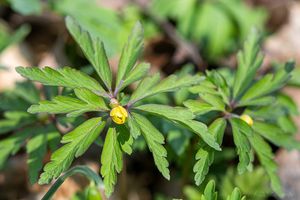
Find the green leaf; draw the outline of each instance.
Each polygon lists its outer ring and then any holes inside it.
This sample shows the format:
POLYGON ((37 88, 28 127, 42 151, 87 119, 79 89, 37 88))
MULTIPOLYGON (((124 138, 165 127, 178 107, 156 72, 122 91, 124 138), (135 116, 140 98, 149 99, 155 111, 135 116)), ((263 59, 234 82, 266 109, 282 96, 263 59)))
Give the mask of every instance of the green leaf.
POLYGON ((194 114, 199 115, 207 113, 211 111, 216 111, 216 108, 210 104, 205 102, 202 102, 198 100, 188 100, 183 103, 184 105, 185 106, 191 110, 194 114))
POLYGON ((191 135, 188 131, 176 128, 168 131, 167 136, 167 142, 175 153, 176 153, 177 156, 182 156, 185 152, 190 144, 191 135))
POLYGON ((250 142, 258 156, 259 159, 262 165, 265 169, 271 181, 271 186, 278 196, 283 197, 284 195, 283 189, 281 185, 279 177, 277 173, 277 166, 275 161, 274 160, 274 156, 272 152, 272 150, 268 143, 266 143, 260 135, 256 134, 254 134, 254 136, 250 138, 250 142))
POLYGON ((263 97, 247 100, 243 100, 239 101, 237 105, 238 107, 253 106, 264 106, 271 105, 275 102, 276 98, 272 96, 265 96, 267 97, 263 97))
POLYGON ((25 82, 17 83, 15 88, 13 92, 18 96, 22 98, 28 102, 33 104, 38 102, 40 100, 40 96, 39 92, 32 82, 27 81, 25 82))
MULTIPOLYGON (((246 132, 248 131, 246 131, 240 126, 242 121, 236 118, 231 118, 230 121, 232 128, 234 142, 237 149, 237 154, 239 155, 239 159, 238 170, 239 174, 240 174, 244 173, 247 169, 247 168, 251 163, 251 146, 249 141, 248 138, 250 136, 249 132, 247 135, 246 132)), ((253 135, 252 132, 251 135, 253 135)))
POLYGON ((23 15, 36 15, 41 14, 42 10, 42 2, 41 2, 38 0, 27 0, 26 2, 22 0, 8 0, 8 1, 11 5, 12 8, 17 12, 18 12, 23 15))
POLYGON ((216 140, 209 132, 206 125, 203 123, 198 121, 192 120, 183 120, 179 122, 181 123, 180 124, 187 128, 191 131, 195 133, 200 136, 203 141, 208 145, 214 149, 218 151, 221 151, 221 149, 219 145, 216 141, 216 140))
POLYGON ((33 133, 32 129, 28 128, 21 130, 11 136, 0 141, 0 168, 1 170, 4 166, 8 157, 11 155, 13 155, 19 151, 19 150, 26 141, 26 140, 29 136, 33 134, 33 133))
POLYGON ((53 152, 57 149, 61 139, 61 135, 60 134, 57 130, 55 126, 51 124, 51 125, 46 126, 44 129, 44 130, 47 134, 47 141, 49 149, 53 152))
POLYGON ((201 198, 201 200, 217 200, 217 196, 218 197, 216 190, 215 192, 215 183, 212 179, 206 186, 203 194, 201 198))
POLYGON ((113 188, 116 182, 117 178, 117 173, 120 173, 122 169, 122 151, 117 139, 117 133, 115 128, 109 128, 109 129, 106 136, 103 148, 101 155, 101 173, 104 179, 105 191, 106 196, 110 196, 114 189, 115 188, 113 188))
POLYGON ((219 118, 217 119, 211 123, 211 124, 208 129, 208 130, 215 138, 218 144, 221 145, 222 143, 225 130, 226 126, 227 125, 226 120, 223 119, 223 118, 219 118))
POLYGON ((200 83, 203 79, 204 81, 204 77, 199 75, 195 75, 193 76, 188 74, 188 75, 183 76, 179 77, 175 75, 171 75, 164 79, 158 84, 152 88, 149 94, 146 95, 148 96, 164 92, 169 92, 177 90, 175 89, 180 89, 184 87, 186 87, 200 83))
POLYGON ((29 79, 33 81, 37 81, 40 82, 45 85, 54 86, 61 86, 71 88, 73 89, 78 88, 84 88, 88 89, 97 94, 102 96, 106 96, 106 93, 99 83, 94 79, 83 73, 77 70, 73 69, 69 67, 66 67, 58 69, 53 69, 49 67, 46 67, 41 69, 37 67, 18 67, 17 66, 16 71, 24 77, 29 79))
POLYGON ((257 32, 256 31, 252 31, 245 43, 242 51, 238 53, 238 66, 237 71, 235 77, 233 91, 233 97, 235 98, 239 98, 241 94, 245 91, 246 88, 248 88, 254 78, 256 74, 257 69, 261 66, 263 59, 263 57, 260 52, 260 46, 259 48, 260 39, 257 32))
POLYGON ((83 88, 76 88, 74 91, 76 96, 81 100, 85 102, 91 106, 96 107, 98 107, 99 110, 107 110, 109 109, 106 104, 103 98, 99 96, 94 94, 94 93, 87 89, 83 88))
POLYGON ((4 134, 10 132, 8 131, 16 130, 21 127, 34 123, 36 120, 35 116, 32 115, 26 112, 20 111, 8 111, 4 113, 4 119, 2 120, 0 120, 0 134, 4 134))
POLYGON ((204 181, 205 177, 209 171, 209 168, 212 163, 214 159, 214 153, 212 149, 206 149, 200 148, 197 152, 195 158, 197 161, 194 166, 193 169, 194 174, 195 172, 195 178, 194 176, 195 181, 198 186, 204 181))
MULTIPOLYGON (((198 150, 195 158, 197 162, 195 164, 193 168, 193 172, 195 173, 195 177, 194 178, 197 186, 198 185, 199 185, 204 181, 205 177, 209 171, 209 168, 213 162, 214 158, 214 155, 215 151, 211 148, 207 146, 202 145, 202 147, 198 150)), ((224 119, 220 118, 214 121, 209 127, 209 131, 215 138, 219 145, 221 145, 223 138, 224 133, 226 126, 226 122, 224 119)))
POLYGON ((133 116, 136 121, 139 125, 143 136, 145 139, 149 149, 152 153, 154 158, 155 164, 156 165, 158 169, 165 178, 169 180, 170 178, 170 173, 168 168, 169 164, 166 158, 167 156, 167 152, 163 145, 164 143, 164 138, 162 134, 153 126, 149 120, 148 120, 143 116, 136 113, 132 113, 133 116))
POLYGON ((45 100, 38 103, 40 104, 36 105, 32 105, 28 110, 28 112, 33 113, 39 113, 44 112, 54 114, 68 113, 67 116, 72 117, 77 116, 83 113, 93 111, 104 111, 108 110, 108 108, 105 103, 103 99, 99 96, 98 96, 86 89, 82 88, 75 89, 75 91, 76 96, 80 99, 66 96, 59 96, 55 97, 52 101, 45 100))
POLYGON ((74 157, 78 157, 82 155, 94 141, 98 136, 101 132, 105 126, 105 122, 103 122, 101 117, 93 118, 86 121, 82 124, 67 134, 63 137, 61 142, 66 144, 54 152, 51 157, 51 161, 44 166, 44 171, 41 175, 39 180, 39 184, 48 184, 51 180, 56 178, 63 172, 69 168, 74 158, 74 157))
POLYGON ((199 200, 199 199, 201 200, 201 195, 202 195, 198 188, 191 186, 185 186, 183 189, 183 191, 184 195, 188 198, 186 199, 193 200, 199 200))
POLYGON ((130 102, 133 102, 130 104, 132 104, 137 101, 141 99, 145 93, 146 93, 155 85, 159 82, 160 78, 160 77, 159 73, 157 73, 151 76, 146 77, 140 81, 140 82, 137 88, 135 89, 130 98, 130 102))
POLYGON ((29 179, 31 184, 34 184, 38 179, 39 173, 43 166, 43 160, 46 153, 47 147, 47 135, 43 133, 39 133, 35 135, 29 140, 29 141, 26 146, 26 150, 28 155, 28 158, 27 162, 29 171, 29 179))
POLYGON ((189 88, 189 91, 194 94, 204 93, 208 93, 213 95, 217 95, 219 94, 217 90, 215 89, 217 89, 216 85, 213 84, 212 81, 210 81, 206 76, 206 79, 201 82, 201 84, 196 85, 189 88))
POLYGON ((282 116, 277 119, 278 125, 283 131, 283 132, 293 134, 297 133, 297 126, 294 121, 292 117, 290 116, 282 116))
POLYGON ((293 100, 291 96, 281 93, 277 95, 277 100, 280 105, 284 106, 284 107, 288 112, 289 113, 293 115, 297 115, 299 114, 299 110, 297 105, 294 100, 293 100))
POLYGON ((287 64, 275 73, 266 75, 252 86, 247 91, 243 96, 241 99, 241 102, 246 101, 248 101, 266 95, 275 91, 279 89, 284 86, 284 85, 291 77, 291 71, 292 71, 294 67, 294 63, 292 62, 285 63, 287 64))
POLYGON ((246 200, 246 197, 241 195, 241 193, 239 189, 238 188, 234 188, 234 189, 230 195, 231 196, 228 196, 226 200, 246 200))
POLYGON ((132 104, 140 100, 153 95, 166 92, 170 92, 199 83, 200 82, 204 79, 204 77, 197 75, 193 76, 189 75, 181 76, 183 77, 178 77, 175 75, 171 75, 164 79, 159 83, 158 84, 158 80, 155 78, 158 78, 156 74, 152 79, 146 78, 146 81, 142 80, 141 82, 135 91, 132 95, 130 99, 130 104, 132 104), (147 82, 151 83, 149 86, 147 82))
POLYGON ((131 113, 128 117, 127 121, 128 123, 128 128, 129 126, 130 134, 134 137, 132 138, 137 139, 140 134, 141 136, 141 131, 139 127, 139 126, 136 121, 132 116, 131 113))
POLYGON ((145 105, 139 106, 135 108, 144 111, 166 118, 172 121, 174 121, 184 126, 189 128, 192 132, 194 132, 202 137, 202 138, 208 145, 217 150, 221 150, 220 149, 219 145, 215 142, 214 138, 208 133, 206 125, 200 122, 193 120, 194 116, 189 110, 184 108, 178 107, 172 107, 163 105, 153 104, 147 104, 145 105))
POLYGON ((288 135, 290 134, 285 133, 277 126, 270 124, 262 122, 255 121, 253 125, 253 129, 262 136, 273 143, 274 144, 278 146, 281 146, 289 150, 296 149, 300 150, 300 142, 296 141, 293 135, 288 135))
POLYGON ((31 104, 22 98, 18 96, 12 91, 10 92, 2 92, 0 95, 0 109, 5 111, 6 110, 23 111, 27 109, 30 105, 31 104))
POLYGON ((128 129, 123 125, 118 125, 120 126, 116 126, 117 136, 118 134, 117 138, 120 144, 122 150, 129 155, 131 155, 132 152, 133 138, 128 129))
POLYGON ((292 76, 288 83, 290 85, 299 87, 300 85, 300 81, 298 77, 300 76, 300 67, 299 69, 298 67, 294 69, 292 73, 292 76))
POLYGON ((149 71, 150 67, 150 64, 148 63, 142 63, 144 62, 140 63, 128 73, 128 75, 124 81, 122 83, 122 87, 120 87, 120 91, 124 88, 133 83, 145 77, 149 71))
MULTIPOLYGON (((30 30, 31 30, 29 25, 25 24, 20 27, 12 33, 8 32, 7 27, 1 23, 0 28, 0 52, 1 52, 6 48, 11 45, 15 43, 19 43, 20 42, 29 34, 30 30)), ((0 70, 7 69, 5 66, 2 66, 0 70)))
POLYGON ((169 119, 170 120, 180 121, 183 120, 190 120, 194 118, 195 117, 192 112, 185 108, 179 107, 173 107, 165 105, 153 104, 147 104, 136 107, 134 108, 140 110, 169 119))
POLYGON ((87 58, 91 63, 99 76, 104 83, 107 88, 107 89, 111 90, 112 88, 112 74, 107 57, 104 47, 104 45, 100 40, 98 37, 94 37, 87 31, 82 28, 73 18, 68 16, 66 19, 66 25, 69 31, 73 37, 79 45, 83 51, 87 58))
POLYGON ((127 79, 126 78, 128 74, 134 66, 143 49, 143 42, 144 32, 142 26, 139 21, 137 22, 132 30, 127 42, 123 48, 120 59, 119 63, 117 76, 116 81, 116 89, 122 87, 122 83, 120 82, 125 79, 127 79))
POLYGON ((199 95, 201 98, 202 99, 209 104, 211 104, 213 106, 214 110, 223 111, 225 111, 225 104, 220 96, 208 94, 206 93, 204 94, 199 94, 199 95))

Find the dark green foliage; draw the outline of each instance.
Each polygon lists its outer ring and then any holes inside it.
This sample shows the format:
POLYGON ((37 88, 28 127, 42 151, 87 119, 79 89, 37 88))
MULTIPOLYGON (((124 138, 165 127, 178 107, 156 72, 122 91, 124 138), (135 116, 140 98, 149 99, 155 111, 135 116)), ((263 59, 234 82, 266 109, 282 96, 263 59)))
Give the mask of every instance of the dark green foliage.
MULTIPOLYGON (((195 115, 207 115, 212 112, 212 119, 227 120, 230 122, 233 139, 239 159, 238 172, 241 173, 252 169, 255 152, 270 177, 272 188, 279 196, 284 195, 279 180, 276 174, 277 168, 273 158, 272 152, 268 143, 264 141, 264 138, 276 145, 289 149, 299 149, 300 143, 295 141, 292 134, 295 133, 295 126, 291 119, 291 115, 298 113, 292 100, 278 92, 290 79, 294 64, 290 62, 270 73, 263 75, 257 79, 255 77, 263 61, 263 57, 260 52, 258 32, 253 31, 244 45, 244 49, 238 53, 238 65, 237 70, 232 78, 230 74, 225 77, 217 71, 207 71, 206 80, 201 84, 190 88, 191 93, 199 94, 200 100, 188 100, 184 103, 195 115)), ((213 150, 206 147, 201 146, 196 156, 197 161, 194 167, 195 177, 196 184, 200 184, 203 181, 209 167, 213 161, 213 150), (204 151, 205 147, 208 150, 204 151)), ((222 130, 224 135, 225 127, 222 130)))
POLYGON ((174 123, 188 128, 199 136, 210 146, 215 149, 220 150, 219 146, 208 132, 206 125, 200 122, 193 120, 195 116, 186 108, 176 108, 162 105, 148 104, 136 106, 138 101, 160 93, 171 92, 183 87, 187 87, 201 82, 203 77, 187 75, 180 77, 172 75, 161 81, 159 74, 152 76, 147 76, 148 64, 135 64, 143 48, 143 30, 139 22, 135 25, 121 54, 116 80, 112 80, 112 75, 103 44, 98 37, 95 37, 85 30, 71 17, 67 17, 66 22, 68 29, 80 46, 100 78, 101 83, 81 72, 68 67, 54 69, 47 67, 42 69, 18 67, 17 70, 21 75, 34 81, 38 81, 46 85, 67 87, 73 89, 75 96, 56 96, 50 101, 42 101, 27 110, 31 113, 67 114, 67 117, 75 116, 92 111, 100 114, 103 118, 91 118, 64 136, 61 142, 65 144, 51 155, 51 160, 45 167, 39 181, 40 184, 48 183, 69 168, 74 158, 82 155, 95 140, 106 125, 108 130, 104 143, 101 159, 101 173, 103 177, 107 196, 113 192, 113 187, 122 168, 122 152, 131 154, 132 150, 133 139, 142 134, 153 156, 156 166, 166 179, 170 179, 167 156, 167 152, 164 146, 164 137, 146 118, 138 113, 143 112, 149 112, 170 120, 174 123), (139 85, 127 102, 122 99, 121 91, 131 83, 140 80, 139 85), (114 117, 108 118, 109 114, 120 112, 121 108, 127 112, 125 119, 128 117, 127 123, 115 121, 114 117))

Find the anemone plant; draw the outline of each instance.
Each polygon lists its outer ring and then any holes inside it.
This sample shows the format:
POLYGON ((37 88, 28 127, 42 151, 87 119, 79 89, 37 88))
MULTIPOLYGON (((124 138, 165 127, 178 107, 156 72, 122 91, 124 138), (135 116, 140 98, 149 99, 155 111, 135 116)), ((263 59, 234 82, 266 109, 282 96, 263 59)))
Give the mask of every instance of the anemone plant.
POLYGON ((158 169, 166 179, 170 179, 167 156, 167 152, 163 145, 165 141, 162 133, 142 114, 149 113, 168 119, 179 126, 185 127, 198 135, 211 149, 220 150, 219 146, 212 135, 208 131, 206 125, 194 119, 195 115, 188 109, 181 107, 173 107, 165 105, 149 104, 142 104, 141 100, 157 94, 174 91, 180 88, 199 84, 204 77, 187 75, 179 78, 173 74, 160 81, 160 74, 148 75, 149 64, 142 62, 136 63, 143 49, 143 30, 140 23, 136 23, 127 42, 124 46, 120 58, 115 79, 106 55, 104 45, 99 38, 93 36, 82 28, 73 18, 67 16, 66 21, 68 30, 78 44, 98 75, 99 81, 81 72, 69 67, 55 69, 47 67, 41 69, 37 67, 17 67, 17 72, 28 79, 40 82, 45 85, 66 87, 73 89, 74 94, 66 96, 57 96, 50 100, 42 101, 30 107, 27 112, 34 113, 65 114, 69 117, 75 117, 87 112, 94 112, 91 118, 87 120, 64 136, 60 143, 65 144, 52 154, 50 162, 46 164, 39 180, 39 184, 46 184, 57 177, 71 166, 74 158, 83 155, 91 144, 97 140, 101 132, 107 132, 101 156, 101 173, 104 179, 105 191, 108 196, 112 193, 114 184, 116 183, 117 175, 122 169, 122 156, 123 152, 130 155, 132 151, 132 145, 135 139, 142 135, 153 155, 154 161, 158 169), (123 93, 124 89, 134 82, 139 82, 137 87, 131 94, 123 93))

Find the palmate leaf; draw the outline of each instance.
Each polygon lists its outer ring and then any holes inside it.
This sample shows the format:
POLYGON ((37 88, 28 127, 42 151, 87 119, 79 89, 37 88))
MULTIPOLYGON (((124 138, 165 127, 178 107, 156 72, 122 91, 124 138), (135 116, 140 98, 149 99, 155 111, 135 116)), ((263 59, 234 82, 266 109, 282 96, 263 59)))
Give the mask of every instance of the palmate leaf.
POLYGON ((153 155, 155 163, 158 169, 165 178, 169 180, 170 178, 170 173, 168 168, 169 164, 166 158, 167 156, 167 152, 163 145, 164 143, 164 138, 162 134, 154 127, 148 119, 141 115, 136 113, 132 113, 133 118, 134 118, 139 125, 141 130, 141 132, 146 141, 148 147, 150 151, 153 155))
POLYGON ((233 96, 235 99, 240 97, 240 95, 244 92, 246 88, 248 88, 254 78, 256 74, 257 69, 261 66, 263 60, 263 56, 261 55, 260 50, 259 44, 260 40, 256 31, 252 31, 245 43, 242 51, 238 53, 238 67, 235 76, 233 91, 233 96))
POLYGON ((16 71, 24 77, 29 79, 33 81, 37 81, 40 82, 45 85, 54 86, 61 86, 71 88, 73 89, 78 88, 85 88, 97 94, 102 96, 106 96, 106 93, 100 84, 94 79, 90 77, 86 74, 74 69, 70 68, 71 67, 66 67, 58 69, 53 69, 49 67, 46 67, 41 69, 37 67, 18 67, 17 66, 16 71))
POLYGON ((138 101, 147 97, 157 94, 167 92, 171 92, 181 88, 191 86, 197 84, 202 81, 204 77, 197 75, 193 76, 189 75, 181 76, 183 77, 178 77, 175 75, 171 75, 159 82, 159 74, 156 74, 150 77, 147 77, 141 81, 136 90, 132 94, 130 99, 129 104, 133 104, 138 101))
POLYGON ((155 85, 159 83, 160 77, 159 73, 157 73, 151 76, 146 77, 140 81, 140 82, 138 86, 131 95, 130 100, 131 104, 132 104, 141 99, 142 96, 146 93, 155 85))
POLYGON ((66 25, 69 31, 72 35, 83 51, 87 58, 91 63, 99 76, 104 83, 107 88, 107 89, 111 90, 112 86, 112 74, 108 61, 104 47, 104 44, 99 40, 101 39, 93 37, 90 33, 83 29, 73 18, 68 16, 67 18, 66 16, 66 25))
POLYGON ((188 100, 183 103, 185 107, 186 107, 190 110, 195 114, 198 115, 207 113, 213 111, 217 111, 217 108, 216 108, 212 105, 208 103, 199 101, 200 100, 188 100))
POLYGON ((63 172, 70 167, 74 157, 78 157, 82 155, 94 141, 98 136, 104 128, 106 123, 102 121, 101 117, 93 118, 86 121, 82 124, 67 134, 63 137, 61 142, 66 144, 54 152, 51 157, 51 161, 44 166, 44 171, 41 175, 39 180, 39 184, 48 184, 51 180, 56 178, 63 172))
MULTIPOLYGON (((194 180, 195 178, 196 185, 200 185, 203 181, 209 170, 209 168, 213 162, 214 158, 214 154, 215 152, 213 149, 206 145, 202 145, 200 149, 197 152, 196 157, 195 155, 196 162, 193 168, 195 175, 194 180)), ((215 138, 219 145, 221 145, 223 138, 224 133, 226 126, 226 120, 219 118, 214 121, 209 127, 209 131, 215 138)))
POLYGON ((39 113, 44 112, 54 114, 68 113, 67 117, 68 116, 72 117, 77 116, 83 113, 93 111, 104 111, 108 110, 108 108, 105 103, 102 97, 99 96, 93 93, 87 89, 81 88, 76 88, 74 91, 76 96, 79 98, 75 98, 67 96, 57 96, 51 101, 46 100, 42 101, 37 105, 32 105, 28 110, 28 112, 33 113, 39 113))
POLYGON ((149 71, 150 67, 150 64, 148 63, 142 63, 144 62, 140 63, 130 71, 126 77, 126 79, 122 82, 122 86, 120 87, 120 91, 121 90, 126 87, 132 83, 141 79, 146 76, 149 71))
POLYGON ((184 108, 165 106, 166 105, 150 104, 139 106, 134 108, 137 109, 148 112, 152 114, 160 116, 180 124, 187 128, 201 137, 208 145, 217 150, 221 150, 219 146, 216 142, 214 138, 208 131, 206 125, 200 122, 193 120, 194 116, 192 112, 187 109, 184 108))
POLYGON ((202 94, 200 93, 199 95, 203 101, 204 100, 207 103, 211 105, 215 109, 213 110, 221 111, 225 111, 225 104, 222 99, 219 95, 205 94, 207 93, 202 94))
POLYGON ((120 88, 122 85, 121 81, 125 79, 127 79, 126 78, 128 74, 134 66, 143 49, 143 42, 144 32, 142 26, 139 21, 137 22, 132 30, 127 42, 123 48, 119 62, 117 75, 116 82, 116 89, 120 88))
POLYGON ((291 71, 292 71, 294 67, 294 63, 290 62, 286 63, 287 64, 275 73, 266 75, 252 86, 247 91, 243 96, 241 99, 241 102, 248 101, 250 101, 271 93, 281 88, 291 77, 291 71))
POLYGON ((161 116, 159 117, 164 117, 169 119, 172 120, 178 120, 176 121, 183 120, 190 120, 195 118, 194 114, 192 112, 185 108, 181 107, 173 107, 165 105, 155 104, 146 104, 139 106, 133 108, 141 110, 154 114, 161 116))
POLYGON ((274 144, 278 146, 281 146, 289 150, 296 149, 300 150, 300 142, 297 142, 293 136, 283 132, 279 127, 274 125, 262 122, 256 121, 255 122, 253 125, 253 127, 254 131, 258 133, 265 138, 274 144))
POLYGON ((251 146, 248 138, 250 137, 251 138, 253 134, 252 133, 252 129, 243 121, 237 118, 233 118, 229 120, 231 124, 233 135, 234 142, 237 149, 237 153, 239 156, 238 172, 241 174, 246 171, 248 166, 250 165, 252 161, 251 154, 251 146))
POLYGON ((283 189, 281 185, 279 177, 277 173, 277 166, 274 160, 274 156, 272 152, 272 150, 268 143, 264 141, 264 139, 259 135, 255 133, 253 137, 249 138, 252 146, 257 154, 260 161, 262 165, 265 169, 271 181, 271 186, 278 196, 283 197, 284 194, 283 189))
POLYGON ((120 173, 122 169, 122 151, 117 139, 117 133, 115 128, 109 128, 109 129, 106 136, 101 157, 101 173, 104 178, 105 192, 107 196, 111 196, 110 195, 113 191, 113 186, 115 185, 117 178, 117 173, 120 173))

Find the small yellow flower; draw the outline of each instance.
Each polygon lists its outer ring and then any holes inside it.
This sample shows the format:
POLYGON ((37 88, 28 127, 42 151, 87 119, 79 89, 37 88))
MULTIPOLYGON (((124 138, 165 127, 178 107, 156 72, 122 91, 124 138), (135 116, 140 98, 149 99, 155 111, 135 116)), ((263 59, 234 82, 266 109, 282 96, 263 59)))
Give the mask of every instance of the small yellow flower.
POLYGON ((110 114, 111 119, 117 124, 123 124, 125 123, 128 116, 128 114, 127 110, 123 107, 119 105, 119 106, 114 107, 111 111, 110 114))
POLYGON ((252 126, 254 122, 253 123, 253 119, 248 115, 244 114, 240 116, 240 119, 244 121, 250 126, 252 126))

